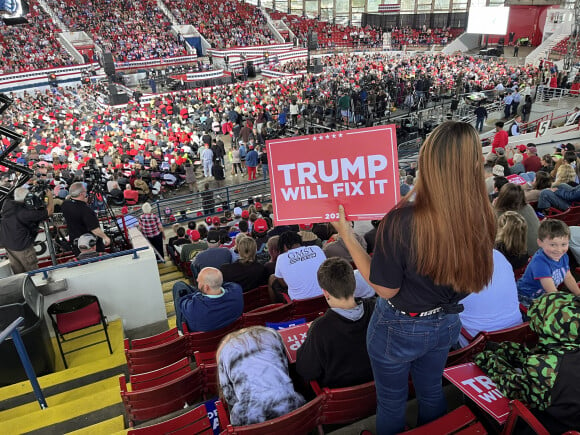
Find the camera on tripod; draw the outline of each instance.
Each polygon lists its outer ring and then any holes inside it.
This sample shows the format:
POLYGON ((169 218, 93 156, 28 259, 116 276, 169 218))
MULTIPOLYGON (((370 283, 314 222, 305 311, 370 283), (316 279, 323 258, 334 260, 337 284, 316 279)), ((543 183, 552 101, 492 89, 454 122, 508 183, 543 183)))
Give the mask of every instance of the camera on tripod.
POLYGON ((86 167, 84 170, 84 179, 87 185, 87 191, 98 191, 103 188, 104 181, 102 176, 102 172, 94 158, 88 160, 86 167))
POLYGON ((45 201, 46 195, 46 191, 50 188, 48 182, 44 180, 37 180, 36 184, 29 189, 29 193, 25 196, 24 203, 25 207, 29 209, 40 210, 46 207, 45 201))

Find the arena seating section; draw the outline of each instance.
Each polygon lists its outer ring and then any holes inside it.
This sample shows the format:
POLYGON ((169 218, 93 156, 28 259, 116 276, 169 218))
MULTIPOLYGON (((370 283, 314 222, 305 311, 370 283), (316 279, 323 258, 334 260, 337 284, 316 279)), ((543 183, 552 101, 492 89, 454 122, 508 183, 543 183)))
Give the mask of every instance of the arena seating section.
POLYGON ((29 24, 14 26, 7 26, 0 21, 0 50, 1 56, 0 71, 4 74, 37 70, 70 65, 76 63, 67 51, 61 46, 56 37, 59 30, 35 1, 31 0, 30 7, 29 24))
POLYGON ((209 43, 215 48, 227 48, 245 46, 265 45, 276 42, 266 23, 266 19, 260 10, 253 5, 237 1, 215 0, 206 1, 202 0, 178 0, 174 2, 165 2, 181 24, 193 24, 209 43))
MULTIPOLYGON (((555 45, 552 49, 552 52, 556 53, 563 56, 567 53, 568 49, 568 43, 570 38, 566 37, 555 45)), ((580 43, 576 48, 576 56, 580 55, 580 43)))
POLYGON ((362 45, 369 46, 382 46, 382 38, 380 33, 369 27, 363 29, 352 26, 334 25, 329 22, 321 21, 296 15, 292 15, 277 11, 267 10, 273 20, 283 20, 300 41, 306 41, 308 31, 317 32, 319 46, 323 48, 330 47, 353 47, 361 43, 359 31, 364 31, 364 38, 362 38, 362 45))
POLYGON ((143 0, 138 2, 129 0, 61 0, 49 0, 48 3, 70 31, 85 31, 106 51, 111 51, 117 61, 131 61, 178 56, 187 54, 184 46, 178 43, 176 36, 171 33, 169 20, 159 9, 155 0, 143 0))

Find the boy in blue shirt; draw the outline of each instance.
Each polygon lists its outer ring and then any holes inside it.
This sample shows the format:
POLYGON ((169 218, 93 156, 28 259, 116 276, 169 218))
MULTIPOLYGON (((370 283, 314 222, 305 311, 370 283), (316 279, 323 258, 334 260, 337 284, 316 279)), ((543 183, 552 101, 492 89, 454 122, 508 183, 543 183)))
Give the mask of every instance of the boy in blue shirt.
POLYGON ((523 276, 517 283, 519 302, 528 307, 532 301, 545 293, 556 292, 559 285, 563 283, 574 295, 580 295, 580 290, 570 271, 569 260, 567 254, 570 236, 569 228, 564 222, 554 219, 546 219, 540 223, 538 231, 538 244, 539 248, 530 261, 523 276))

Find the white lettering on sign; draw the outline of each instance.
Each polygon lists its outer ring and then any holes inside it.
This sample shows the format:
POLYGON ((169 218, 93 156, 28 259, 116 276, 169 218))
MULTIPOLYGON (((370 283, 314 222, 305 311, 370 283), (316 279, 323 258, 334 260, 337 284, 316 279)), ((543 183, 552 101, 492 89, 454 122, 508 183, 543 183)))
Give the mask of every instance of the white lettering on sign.
POLYGON ((501 392, 497 389, 495 384, 489 377, 485 376, 476 376, 476 377, 462 381, 461 383, 470 387, 476 392, 478 397, 485 402, 490 403, 498 399, 504 398, 501 392))
POLYGON ((292 335, 287 337, 287 342, 291 345, 288 347, 292 350, 296 351, 303 344, 306 339, 307 334, 305 331, 304 333, 300 333, 297 335, 292 335))
POLYGON ((285 186, 291 186, 295 184, 303 185, 307 182, 314 184, 321 182, 332 182, 336 181, 340 178, 344 181, 348 181, 353 177, 359 180, 363 180, 367 178, 375 178, 378 172, 384 170, 387 166, 387 158, 382 155, 369 155, 365 157, 359 156, 353 162, 347 158, 333 159, 328 162, 322 160, 315 162, 305 162, 277 165, 277 170, 283 172, 285 186), (296 179, 297 183, 293 183, 293 175, 296 179))

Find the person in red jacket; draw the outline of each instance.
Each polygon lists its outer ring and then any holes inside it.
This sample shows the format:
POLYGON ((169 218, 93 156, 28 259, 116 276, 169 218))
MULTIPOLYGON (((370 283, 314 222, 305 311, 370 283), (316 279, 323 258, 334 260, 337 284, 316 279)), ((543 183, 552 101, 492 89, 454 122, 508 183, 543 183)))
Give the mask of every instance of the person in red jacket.
POLYGON ((503 130, 504 122, 500 121, 495 123, 495 127, 496 133, 493 140, 492 145, 492 153, 495 153, 497 148, 505 148, 508 143, 508 135, 507 131, 503 130))

